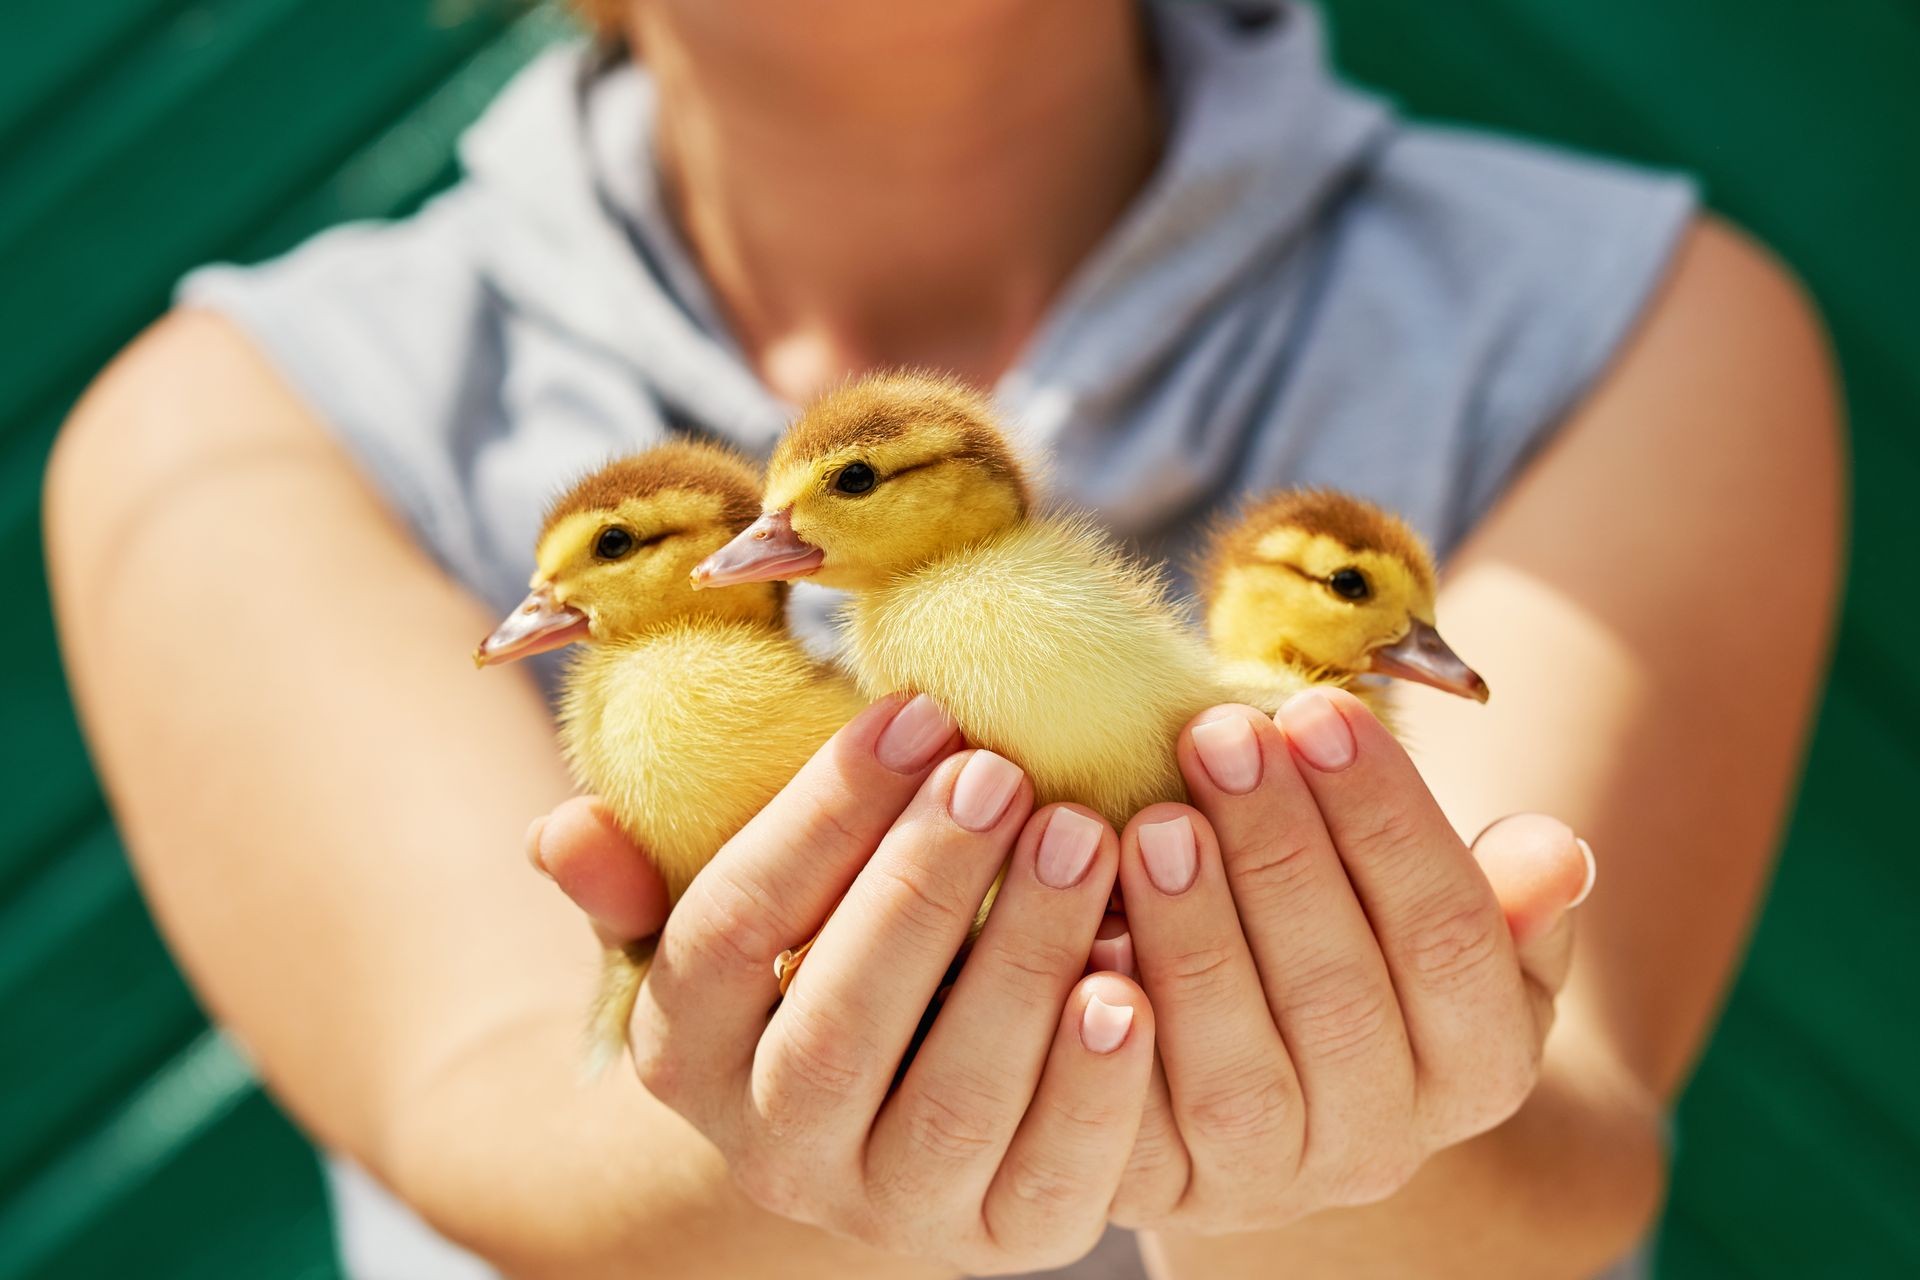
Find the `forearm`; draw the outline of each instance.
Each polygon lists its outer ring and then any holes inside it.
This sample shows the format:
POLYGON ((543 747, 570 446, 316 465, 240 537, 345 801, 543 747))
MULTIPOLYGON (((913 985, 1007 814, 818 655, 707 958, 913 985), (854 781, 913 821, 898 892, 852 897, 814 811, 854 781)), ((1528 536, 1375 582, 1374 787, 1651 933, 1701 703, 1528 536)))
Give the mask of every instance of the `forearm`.
POLYGON ((201 317, 171 320, 120 362, 74 415, 48 485, 48 541, 68 663, 96 758, 151 906, 203 1001, 247 1043, 274 1093, 324 1145, 351 1155, 459 1240, 525 1274, 702 1273, 676 1261, 725 1249, 739 1274, 794 1274, 814 1258, 845 1272, 849 1252, 818 1234, 748 1214, 708 1150, 627 1075, 589 1090, 578 1084, 579 1028, 590 995, 595 943, 555 892, 527 870, 520 848, 523 825, 569 792, 545 707, 529 681, 477 677, 464 656, 489 619, 400 535, 335 446, 223 325, 201 317))
POLYGON ((1537 1093, 1505 1126, 1436 1156, 1395 1197, 1370 1207, 1323 1213, 1277 1231, 1225 1240, 1151 1239, 1162 1276, 1291 1275, 1548 1275, 1591 1276, 1630 1247, 1657 1210, 1664 1172, 1660 1111, 1703 1044, 1760 897, 1818 685, 1835 583, 1840 485, 1834 391, 1815 316, 1780 272, 1725 230, 1709 224, 1688 240, 1664 296, 1610 375, 1453 560, 1441 608, 1448 636, 1491 680, 1496 696, 1485 708, 1411 690, 1400 723, 1435 794, 1464 834, 1512 812, 1551 812, 1589 840, 1599 859, 1599 892, 1579 910, 1576 955, 1537 1093), (1632 519, 1620 518, 1619 494, 1634 494, 1632 519))
POLYGON ((1151 1234, 1142 1243, 1157 1279, 1267 1277, 1279 1270, 1290 1277, 1401 1276, 1417 1258, 1421 1275, 1434 1277, 1506 1275, 1592 1277, 1633 1247, 1657 1214, 1664 1186, 1665 1160, 1660 1107, 1592 1040, 1563 1025, 1552 1036, 1540 1086, 1520 1112, 1499 1128, 1434 1156, 1401 1192, 1375 1205, 1320 1213, 1280 1230, 1210 1238, 1151 1234))

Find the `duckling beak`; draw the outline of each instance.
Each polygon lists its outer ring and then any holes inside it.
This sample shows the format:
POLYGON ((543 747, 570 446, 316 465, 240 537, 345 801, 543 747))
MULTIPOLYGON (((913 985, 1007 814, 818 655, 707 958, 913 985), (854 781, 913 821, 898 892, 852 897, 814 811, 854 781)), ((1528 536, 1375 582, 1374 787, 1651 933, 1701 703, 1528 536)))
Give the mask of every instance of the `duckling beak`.
POLYGON ((793 530, 790 508, 764 514, 733 539, 696 566, 689 575, 695 589, 804 577, 818 569, 824 559, 824 551, 802 540, 793 530))
POLYGON ((556 603, 550 585, 537 585, 521 603, 474 651, 473 658, 477 668, 504 663, 566 646, 588 635, 589 620, 582 611, 556 603))
POLYGON ((1371 670, 1376 673, 1401 678, 1486 703, 1491 694, 1486 682, 1454 653, 1431 624, 1416 619, 1407 635, 1400 640, 1373 652, 1371 670))

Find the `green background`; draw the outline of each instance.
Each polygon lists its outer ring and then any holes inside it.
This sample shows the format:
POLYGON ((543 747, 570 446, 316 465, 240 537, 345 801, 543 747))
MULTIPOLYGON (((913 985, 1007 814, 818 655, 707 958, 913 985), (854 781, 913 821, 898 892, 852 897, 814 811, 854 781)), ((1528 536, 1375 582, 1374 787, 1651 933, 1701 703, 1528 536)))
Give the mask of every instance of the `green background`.
MULTIPOLYGON (((452 177, 452 140, 514 69, 565 28, 554 16, 481 0, 92 0, 64 6, 21 1, 0 10, 0 561, 16 593, 0 635, 0 1278, 91 1275, 300 1277, 337 1275, 312 1153, 256 1088, 231 1044, 209 1030, 146 920, 74 727, 46 612, 37 513, 40 468, 58 422, 87 377, 164 305, 173 280, 198 261, 267 256, 342 218, 402 214, 452 177)), ((1771 242, 1808 281, 1826 312, 1841 356, 1854 435, 1856 500, 1849 600, 1804 792, 1755 947, 1713 1046, 1677 1113, 1674 1186, 1657 1253, 1663 1275, 1920 1275, 1920 1009, 1909 938, 1920 873, 1900 805, 1920 778, 1920 716, 1912 502, 1920 451, 1909 425, 1920 408, 1920 92, 1920 6, 1909 0, 1455 0, 1329 0, 1341 64, 1422 115, 1475 121, 1695 171, 1714 206, 1771 242)))

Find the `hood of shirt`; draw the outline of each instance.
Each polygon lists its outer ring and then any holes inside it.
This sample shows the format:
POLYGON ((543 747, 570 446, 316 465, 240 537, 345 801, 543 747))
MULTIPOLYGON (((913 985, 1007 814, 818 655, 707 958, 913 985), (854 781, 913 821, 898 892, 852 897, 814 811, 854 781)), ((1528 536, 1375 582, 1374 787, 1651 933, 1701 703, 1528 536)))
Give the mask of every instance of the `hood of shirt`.
MULTIPOLYGON (((1392 121, 1379 101, 1337 83, 1329 72, 1318 13, 1299 4, 1166 3, 1149 6, 1170 118, 1167 147, 1144 188, 1070 279, 1021 356, 996 389, 998 399, 1031 446, 1057 446, 1075 431, 1094 431, 1177 354, 1184 333, 1256 266, 1274 261, 1364 163, 1392 121)), ((671 418, 710 430, 755 453, 768 449, 796 410, 761 385, 730 338, 676 234, 662 194, 652 152, 654 93, 643 66, 599 60, 583 45, 552 49, 516 81, 462 140, 462 157, 484 222, 483 271, 508 304, 620 363, 650 387, 671 418)))

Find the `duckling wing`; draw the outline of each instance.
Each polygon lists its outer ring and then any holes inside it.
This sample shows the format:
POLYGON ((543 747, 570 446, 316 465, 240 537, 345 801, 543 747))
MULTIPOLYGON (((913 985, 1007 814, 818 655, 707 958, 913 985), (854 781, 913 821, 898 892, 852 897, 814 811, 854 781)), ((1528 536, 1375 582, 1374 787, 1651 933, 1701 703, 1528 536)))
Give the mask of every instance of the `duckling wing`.
POLYGON ((603 797, 617 820, 658 866, 675 900, 722 844, 763 807, 824 741, 861 707, 857 693, 846 680, 821 668, 781 629, 742 623, 687 624, 659 631, 631 644, 588 651, 568 675, 561 703, 562 744, 581 786, 603 797))
POLYGON ((850 621, 850 661, 869 696, 902 687, 930 693, 954 714, 971 741, 1007 755, 1027 768, 1042 802, 1068 798, 1088 804, 1118 823, 1155 800, 1185 798, 1173 751, 1180 726, 1198 709, 1225 697, 1206 653, 1171 605, 1159 574, 1129 559, 1088 522, 1032 521, 855 600, 850 621))

